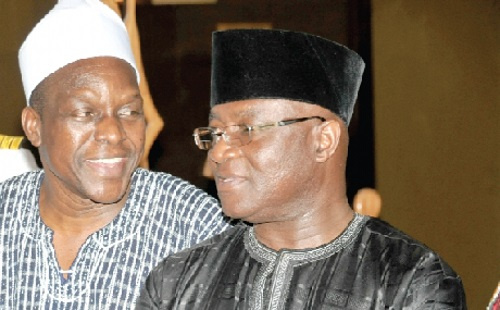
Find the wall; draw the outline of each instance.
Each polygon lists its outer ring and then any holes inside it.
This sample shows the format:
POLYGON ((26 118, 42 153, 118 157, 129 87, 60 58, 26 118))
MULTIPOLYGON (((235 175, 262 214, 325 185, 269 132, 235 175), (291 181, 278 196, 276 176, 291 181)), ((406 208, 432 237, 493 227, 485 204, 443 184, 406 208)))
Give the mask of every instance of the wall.
POLYGON ((0 0, 0 7, 0 98, 0 134, 15 135, 22 135, 23 133, 20 123, 21 112, 26 102, 22 88, 21 78, 18 67, 17 56, 18 50, 24 39, 29 32, 40 18, 52 7, 56 0, 0 0))
POLYGON ((375 124, 375 163, 377 186, 384 200, 382 217, 436 250, 463 277, 470 309, 485 309, 500 278, 499 141, 499 95, 498 70, 500 45, 498 41, 500 9, 498 0, 480 1, 460 0, 448 1, 372 0, 372 41, 375 124))

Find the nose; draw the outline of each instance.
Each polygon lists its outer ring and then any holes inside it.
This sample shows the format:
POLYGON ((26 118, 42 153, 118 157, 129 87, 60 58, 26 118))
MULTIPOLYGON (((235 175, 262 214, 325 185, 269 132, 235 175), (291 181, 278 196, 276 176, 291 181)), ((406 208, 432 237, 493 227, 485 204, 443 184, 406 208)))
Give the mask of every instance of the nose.
POLYGON ((120 142, 125 139, 125 132, 123 126, 118 117, 114 116, 104 116, 96 122, 96 126, 95 135, 95 139, 100 142, 110 143, 111 144, 115 144, 120 142))
POLYGON ((225 137, 219 137, 215 142, 215 143, 209 151, 208 154, 209 159, 216 163, 221 163, 226 161, 227 159, 236 157, 237 155, 238 150, 236 147, 232 147, 226 140, 225 137))

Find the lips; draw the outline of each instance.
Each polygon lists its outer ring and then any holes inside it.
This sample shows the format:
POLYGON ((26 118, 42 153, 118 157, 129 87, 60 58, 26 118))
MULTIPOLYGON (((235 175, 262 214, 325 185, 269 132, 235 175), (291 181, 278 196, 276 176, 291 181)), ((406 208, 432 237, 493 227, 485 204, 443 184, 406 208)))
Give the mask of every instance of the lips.
POLYGON ((123 174, 128 162, 128 159, 124 157, 108 157, 110 158, 105 158, 89 159, 85 161, 87 165, 93 173, 99 176, 114 177, 119 177, 123 176, 123 174))
POLYGON ((126 159, 122 158, 105 158, 103 159, 89 160, 89 162, 101 164, 114 164, 122 162, 122 161, 126 159))
POLYGON ((244 184, 247 180, 247 178, 242 176, 236 175, 217 175, 216 173, 215 177, 216 185, 217 185, 217 189, 219 193, 233 191, 244 184))

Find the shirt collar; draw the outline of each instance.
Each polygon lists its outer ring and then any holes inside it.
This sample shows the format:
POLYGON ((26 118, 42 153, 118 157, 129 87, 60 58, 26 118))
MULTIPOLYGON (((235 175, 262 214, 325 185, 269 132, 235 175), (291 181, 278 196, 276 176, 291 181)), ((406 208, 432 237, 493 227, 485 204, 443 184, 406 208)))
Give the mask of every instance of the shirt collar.
MULTIPOLYGON (((116 217, 107 225, 91 235, 90 238, 102 247, 110 247, 133 237, 137 232, 140 225, 145 219, 147 211, 146 197, 142 192, 143 187, 137 185, 146 184, 146 173, 140 173, 141 169, 137 169, 133 174, 131 178, 131 188, 125 205, 116 217)), ((16 216, 21 225, 22 229, 29 238, 36 240, 47 234, 52 235, 53 231, 43 223, 40 216, 39 207, 40 188, 45 174, 43 170, 24 174, 20 183, 22 187, 19 191, 22 196, 18 199, 20 206, 16 207, 21 212, 17 212, 16 216)))
POLYGON ((354 217, 345 230, 335 239, 328 243, 315 248, 295 250, 283 249, 279 251, 276 251, 267 247, 257 240, 255 234, 254 227, 250 227, 247 231, 244 238, 245 247, 253 258, 263 263, 273 262, 281 255, 285 255, 289 261, 313 261, 325 258, 335 254, 348 246, 356 239, 365 223, 368 219, 368 217, 355 213, 354 217))

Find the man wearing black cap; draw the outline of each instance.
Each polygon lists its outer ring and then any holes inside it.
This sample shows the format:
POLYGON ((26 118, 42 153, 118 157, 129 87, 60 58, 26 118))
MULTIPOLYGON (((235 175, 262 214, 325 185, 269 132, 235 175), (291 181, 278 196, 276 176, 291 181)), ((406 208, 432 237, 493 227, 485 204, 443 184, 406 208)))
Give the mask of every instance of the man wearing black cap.
POLYGON ((348 126, 365 64, 356 53, 334 42, 303 33, 274 30, 234 30, 214 33, 213 42, 211 111, 209 127, 197 128, 193 136, 200 149, 208 150, 208 155, 225 215, 247 222, 190 249, 169 257, 151 273, 137 305, 144 308, 179 309, 434 309, 466 309, 462 281, 441 258, 427 247, 384 222, 354 213, 347 201, 345 175, 348 141, 348 126))

